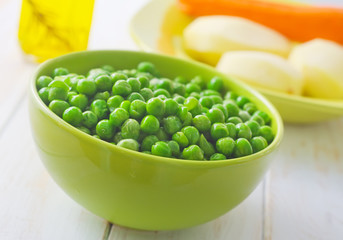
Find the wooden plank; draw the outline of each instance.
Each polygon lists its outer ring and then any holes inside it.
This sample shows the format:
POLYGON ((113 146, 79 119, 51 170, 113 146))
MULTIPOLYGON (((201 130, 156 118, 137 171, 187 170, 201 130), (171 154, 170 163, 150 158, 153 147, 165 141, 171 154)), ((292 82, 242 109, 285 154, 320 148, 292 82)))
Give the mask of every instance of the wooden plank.
POLYGON ((272 166, 267 182, 266 188, 268 193, 266 200, 265 230, 264 237, 265 240, 275 239, 279 240, 300 239, 308 239, 315 240, 319 239, 332 240, 343 239, 343 190, 342 186, 343 180, 343 118, 338 120, 314 125, 286 125, 285 136, 277 159, 272 166))
POLYGON ((112 226, 111 233, 108 240, 225 240, 229 239, 250 240, 260 240, 262 235, 263 222, 263 184, 262 182, 247 199, 234 209, 221 217, 205 224, 190 228, 181 230, 169 231, 143 231, 131 229, 114 225, 112 226))
POLYGON ((16 108, 16 111, 9 122, 0 138, 0 178, 0 239, 5 240, 39 240, 54 239, 59 240, 63 239, 84 240, 102 239, 107 227, 108 223, 104 220, 90 213, 74 202, 59 189, 46 172, 37 154, 31 134, 28 119, 27 102, 25 101, 16 108))

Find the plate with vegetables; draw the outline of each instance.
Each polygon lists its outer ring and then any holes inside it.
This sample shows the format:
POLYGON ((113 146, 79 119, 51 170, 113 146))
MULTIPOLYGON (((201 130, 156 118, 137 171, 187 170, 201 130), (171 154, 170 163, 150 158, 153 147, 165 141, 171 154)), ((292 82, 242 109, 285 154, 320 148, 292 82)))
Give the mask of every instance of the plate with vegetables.
POLYGON ((222 0, 211 1, 205 0, 153 0, 136 13, 131 22, 130 27, 131 35, 141 49, 145 51, 162 53, 205 63, 213 67, 231 77, 247 83, 259 91, 269 99, 279 111, 285 122, 296 123, 314 123, 334 119, 343 115, 343 37, 339 30, 342 26, 343 18, 343 8, 334 5, 335 1, 326 2, 327 6, 312 5, 291 1, 252 1, 222 0))

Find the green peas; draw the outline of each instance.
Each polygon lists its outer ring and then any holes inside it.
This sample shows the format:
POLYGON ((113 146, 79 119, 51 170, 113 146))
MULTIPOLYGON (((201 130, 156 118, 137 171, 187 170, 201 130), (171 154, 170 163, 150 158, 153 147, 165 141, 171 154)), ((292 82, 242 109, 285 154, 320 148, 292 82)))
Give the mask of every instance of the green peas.
POLYGON ((248 121, 251 117, 249 113, 248 112, 244 110, 240 110, 239 112, 239 116, 242 120, 244 122, 248 121))
POLYGON ((215 153, 215 149, 213 145, 209 142, 208 141, 204 135, 202 134, 201 133, 199 140, 199 145, 198 143, 199 147, 203 150, 205 156, 208 157, 209 157, 215 153))
POLYGON ((210 81, 207 86, 208 88, 209 89, 214 90, 220 92, 224 89, 224 82, 222 78, 218 77, 213 77, 210 81))
POLYGON ((188 140, 190 145, 196 144, 198 141, 200 137, 199 131, 194 127, 192 126, 187 126, 181 129, 181 130, 186 136, 188 140))
MULTIPOLYGON (((146 115, 142 120, 140 126, 141 126, 141 130, 146 133, 150 134, 154 134, 155 133, 159 130, 160 126, 160 122, 159 121, 155 116, 151 115, 146 115)), ((149 150, 150 152, 150 149, 149 150)))
POLYGON ((225 122, 225 118, 224 114, 220 109, 216 108, 212 108, 212 110, 211 108, 207 114, 206 114, 209 119, 210 119, 211 123, 223 123, 225 122))
POLYGON ((251 102, 244 104, 243 109, 244 110, 246 111, 251 115, 258 110, 255 104, 251 102))
POLYGON ((186 93, 190 93, 189 94, 193 92, 196 92, 200 93, 201 91, 201 87, 198 85, 194 83, 188 83, 188 85, 187 83, 185 87, 186 89, 186 93))
POLYGON ((183 148, 188 146, 189 145, 189 141, 185 134, 182 132, 176 132, 174 135, 173 133, 172 140, 176 141, 179 145, 180 146, 183 148))
POLYGON ((146 136, 143 140, 141 146, 141 151, 151 151, 152 146, 157 142, 160 140, 154 135, 148 135, 150 136, 146 136))
POLYGON ((130 117, 134 118, 135 119, 140 119, 144 117, 146 110, 146 103, 140 100, 134 100, 130 105, 129 111, 130 117))
POLYGON ((252 135, 252 137, 254 137, 258 135, 260 126, 257 122, 253 120, 250 120, 244 123, 250 128, 252 135))
POLYGON ((223 160, 227 159, 225 155, 220 153, 216 153, 214 154, 210 157, 211 162, 212 161, 221 160, 223 160))
POLYGON ((171 135, 175 133, 181 129, 182 125, 181 121, 180 120, 177 116, 169 116, 163 119, 163 126, 166 132, 167 133, 171 135))
POLYGON ((165 157, 172 157, 172 152, 170 147, 167 143, 162 141, 157 141, 151 148, 151 153, 154 155, 165 157))
POLYGON ((186 98, 183 104, 187 109, 189 111, 193 110, 194 109, 198 106, 199 102, 196 98, 192 97, 187 97, 189 98, 186 98))
POLYGON ((117 132, 114 136, 113 140, 115 144, 118 144, 123 138, 121 134, 121 132, 117 132))
POLYGON ((179 109, 179 105, 175 100, 171 99, 166 99, 165 101, 164 99, 165 107, 165 115, 168 116, 172 115, 176 115, 179 109))
POLYGON ((99 121, 96 126, 96 133, 101 139, 110 140, 114 135, 114 128, 112 124, 106 119, 102 119, 104 120, 99 121))
POLYGON ((178 157, 180 154, 180 148, 179 144, 175 141, 172 140, 168 142, 168 144, 171 150, 172 154, 174 157, 178 157))
POLYGON ((199 86, 200 86, 201 89, 204 89, 206 87, 206 83, 203 78, 202 76, 198 75, 191 79, 190 83, 193 83, 199 86))
POLYGON ((146 88, 150 87, 149 86, 149 79, 145 76, 138 76, 137 78, 140 83, 140 87, 141 89, 146 88))
POLYGON ((112 88, 112 81, 110 77, 111 76, 105 75, 101 75, 94 79, 96 86, 97 90, 100 91, 110 91, 112 88))
POLYGON ((192 120, 193 124, 200 132, 204 132, 210 130, 211 126, 211 122, 209 118, 207 116, 203 115, 196 115, 192 120))
POLYGON ((117 146, 132 150, 137 151, 139 150, 139 144, 136 140, 132 139, 124 139, 120 140, 117 144, 117 146))
POLYGON ((254 120, 255 121, 261 126, 265 125, 264 119, 260 116, 259 115, 255 115, 253 114, 251 118, 250 119, 250 120, 254 120))
POLYGON ((265 125, 265 126, 260 127, 259 132, 259 134, 258 135, 263 137, 268 141, 266 142, 271 143, 273 141, 274 137, 273 131, 271 127, 265 125))
POLYGON ((234 92, 232 91, 228 91, 230 92, 227 92, 224 98, 226 99, 230 99, 233 100, 237 99, 238 95, 234 92))
POLYGON ((209 96, 202 96, 204 97, 200 97, 199 102, 203 107, 211 108, 212 107, 214 103, 213 99, 209 96))
POLYGON ((229 117, 227 121, 228 123, 232 123, 236 125, 236 124, 243 123, 242 119, 238 117, 234 116, 235 117, 229 117))
POLYGON ((238 96, 236 100, 236 102, 238 106, 238 107, 242 108, 245 104, 250 102, 250 101, 247 97, 243 96, 238 96))
POLYGON ((228 102, 224 102, 224 106, 226 107, 228 114, 229 117, 238 116, 239 112, 239 107, 234 103, 230 101, 228 102))
POLYGON ((122 102, 119 107, 125 109, 128 113, 130 110, 130 108, 131 102, 127 100, 126 100, 122 102))
POLYGON ((124 100, 125 99, 121 96, 119 95, 115 95, 108 98, 107 103, 108 108, 110 112, 114 111, 114 109, 118 108, 120 105, 124 100))
POLYGON ((140 133, 140 125, 136 120, 132 119, 128 119, 122 124, 121 129, 121 134, 124 139, 133 139, 138 140, 140 133))
POLYGON ((163 128, 159 128, 157 132, 155 134, 158 138, 160 141, 166 141, 170 138, 169 137, 163 128))
POLYGON ((268 143, 266 139, 261 136, 256 136, 258 137, 253 137, 250 142, 253 150, 253 154, 254 153, 258 152, 262 150, 268 146, 268 143))
POLYGON ((228 129, 224 123, 214 123, 211 128, 210 132, 211 136, 214 140, 218 140, 218 139, 227 137, 229 136, 229 132, 228 129))
POLYGON ((183 84, 187 84, 189 82, 185 77, 181 76, 177 76, 176 78, 175 76, 174 82, 183 84))
POLYGON ((239 138, 234 142, 236 142, 236 146, 234 150, 234 156, 237 157, 241 157, 249 155, 253 153, 253 151, 252 147, 250 143, 247 139, 243 138, 239 138))
POLYGON ((163 89, 156 89, 153 93, 155 98, 156 97, 157 97, 162 95, 166 97, 166 98, 170 98, 171 97, 169 92, 167 90, 163 89))
POLYGON ((228 158, 230 157, 234 150, 235 146, 235 142, 232 138, 228 137, 224 137, 226 138, 221 138, 217 140, 216 144, 216 148, 218 152, 223 154, 228 158))
POLYGON ((107 91, 103 92, 98 92, 95 94, 93 99, 95 100, 100 99, 107 101, 110 96, 110 93, 107 91))
POLYGON ((117 80, 113 86, 112 91, 113 95, 119 95, 123 97, 127 96, 132 92, 132 88, 130 84, 127 81, 123 80, 117 80))
POLYGON ((92 128, 95 127, 98 122, 98 119, 96 114, 91 111, 84 111, 82 114, 82 125, 83 125, 88 128, 92 128))
POLYGON ((186 92, 186 89, 184 84, 179 83, 175 82, 174 85, 174 89, 173 89, 174 91, 173 92, 181 96, 184 96, 186 92))
POLYGON ((216 104, 211 107, 213 108, 217 108, 223 112, 225 120, 226 119, 228 118, 228 113, 226 107, 223 106, 225 105, 220 104, 216 104))
POLYGON ((53 77, 65 75, 69 74, 69 73, 68 69, 61 67, 57 68, 56 67, 53 71, 52 76, 53 74, 53 77))
POLYGON ((36 84, 38 89, 38 90, 45 87, 48 87, 49 84, 52 80, 52 78, 48 76, 40 76, 37 80, 36 84))
POLYGON ((77 86, 76 88, 78 92, 84 94, 88 96, 91 96, 95 94, 97 90, 96 85, 96 83, 92 80, 83 78, 78 81, 77 86))
POLYGON ((138 100, 145 101, 144 97, 140 94, 137 92, 132 92, 127 98, 128 101, 133 102, 134 100, 138 100))
POLYGON ((197 145, 191 145, 183 150, 182 155, 183 158, 189 160, 204 160, 204 157, 203 152, 199 146, 197 145))
POLYGON ((252 136, 252 133, 250 128, 244 123, 240 123, 236 125, 237 135, 238 138, 244 138, 248 140, 250 140, 252 136))
POLYGON ((129 119, 129 113, 123 108, 117 108, 110 114, 109 119, 110 123, 115 127, 120 127, 125 120, 129 119))
POLYGON ((70 101, 69 99, 69 103, 71 106, 75 106, 79 108, 83 111, 87 107, 88 103, 88 99, 86 95, 82 94, 79 94, 71 96, 70 101))
POLYGON ((114 83, 117 82, 119 80, 126 80, 128 78, 127 75, 126 75, 122 73, 114 72, 116 73, 111 74, 111 80, 112 84, 116 84, 114 83))
POLYGON ((77 107, 74 106, 67 108, 63 113, 62 117, 65 121, 74 126, 79 126, 81 123, 83 117, 82 115, 82 111, 77 107))
POLYGON ((141 82, 136 78, 129 78, 125 81, 127 81, 131 87, 131 91, 134 92, 139 92, 141 88, 141 82))
POLYGON ((148 88, 142 88, 139 93, 140 93, 142 97, 143 97, 145 101, 147 101, 152 98, 153 98, 154 95, 152 90, 148 88))
POLYGON ((252 115, 255 116, 257 115, 264 119, 265 124, 269 124, 271 120, 271 119, 268 114, 260 110, 258 110, 252 115))
POLYGON ((157 69, 156 68, 154 64, 150 62, 140 62, 137 67, 137 71, 140 72, 146 72, 151 74, 155 76, 158 75, 157 69))
POLYGON ((146 106, 146 110, 148 114, 153 115, 157 117, 163 116, 165 112, 165 104, 163 100, 155 97, 156 98, 152 98, 147 102, 146 106))
POLYGON ((109 73, 113 72, 116 70, 110 65, 105 65, 100 68, 102 69, 109 73))
POLYGON ((42 87, 44 88, 41 88, 38 92, 39 97, 41 98, 43 102, 47 105, 50 103, 49 98, 49 90, 51 90, 47 87, 42 87))
POLYGON ((221 95, 218 91, 209 89, 207 89, 203 90, 200 94, 202 96, 217 96, 221 97, 221 95))
POLYGON ((60 100, 52 100, 49 105, 49 109, 53 112, 60 117, 62 117, 63 113, 66 109, 70 107, 70 106, 66 101, 60 100))
POLYGON ((87 127, 81 126, 79 126, 76 128, 83 132, 89 134, 91 134, 91 132, 87 127))
POLYGON ((101 99, 96 99, 98 100, 95 100, 91 103, 90 110, 96 114, 99 120, 106 118, 108 115, 109 111, 107 107, 107 103, 106 101, 101 99))
POLYGON ((236 127, 236 125, 232 123, 227 123, 225 124, 229 132, 229 137, 234 138, 232 139, 236 139, 237 132, 236 127))
POLYGON ((157 83, 155 87, 157 88, 155 89, 163 89, 167 91, 169 93, 173 93, 173 82, 169 79, 165 78, 161 78, 163 79, 160 79, 157 83))
POLYGON ((222 104, 223 103, 223 99, 219 96, 213 95, 209 97, 213 100, 214 104, 222 104))
POLYGON ((69 86, 67 84, 60 80, 53 80, 53 81, 49 83, 48 88, 49 86, 49 95, 48 97, 49 101, 56 100, 66 100, 68 95, 69 90, 69 86))
POLYGON ((177 95, 176 96, 175 95, 173 99, 177 102, 177 103, 182 104, 184 103, 185 99, 183 96, 177 95))

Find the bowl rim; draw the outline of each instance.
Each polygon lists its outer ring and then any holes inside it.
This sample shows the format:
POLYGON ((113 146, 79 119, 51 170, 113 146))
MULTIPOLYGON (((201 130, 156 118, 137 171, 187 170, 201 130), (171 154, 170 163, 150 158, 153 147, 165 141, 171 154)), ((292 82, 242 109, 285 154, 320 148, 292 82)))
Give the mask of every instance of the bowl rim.
POLYGON ((35 103, 38 107, 40 111, 50 118, 53 122, 76 137, 93 144, 123 153, 132 155, 145 161, 160 162, 177 165, 191 165, 197 167, 219 167, 229 165, 243 164, 264 157, 278 148, 283 137, 284 129, 282 118, 274 106, 261 94, 246 84, 238 81, 233 78, 226 77, 227 80, 236 84, 245 89, 257 98, 272 114, 271 118, 275 122, 276 128, 274 139, 265 149, 253 154, 241 157, 215 161, 197 160, 189 160, 183 159, 162 157, 144 153, 124 148, 100 139, 94 137, 80 130, 68 123, 51 111, 47 105, 40 99, 36 85, 36 79, 40 76, 39 74, 43 69, 52 64, 57 62, 61 62, 66 58, 73 58, 77 56, 92 54, 110 53, 111 54, 139 54, 142 56, 152 56, 156 58, 164 59, 170 61, 191 64, 212 71, 220 73, 216 69, 208 65, 194 61, 190 61, 171 56, 155 53, 150 53, 132 50, 112 50, 88 50, 73 52, 47 60, 39 65, 35 70, 31 77, 30 88, 30 93, 35 103))

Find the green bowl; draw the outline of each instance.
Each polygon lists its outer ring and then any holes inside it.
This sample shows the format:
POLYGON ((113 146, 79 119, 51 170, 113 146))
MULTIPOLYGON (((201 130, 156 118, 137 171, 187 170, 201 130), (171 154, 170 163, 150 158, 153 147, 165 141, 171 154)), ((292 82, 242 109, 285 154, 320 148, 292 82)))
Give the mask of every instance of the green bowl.
POLYGON ((132 228, 148 230, 168 230, 185 228, 207 222, 224 214, 242 202, 256 187, 263 177, 273 157, 273 153, 279 145, 283 134, 283 124, 279 114, 271 104, 258 93, 242 83, 230 79, 206 65, 165 56, 140 52, 105 50, 103 51, 88 51, 73 53, 53 59, 41 64, 31 79, 30 90, 29 108, 32 131, 40 157, 46 168, 57 184, 73 199, 91 212, 113 223, 132 228), (193 161, 158 157, 125 149, 95 138, 82 132, 65 122, 51 111, 40 99, 36 91, 35 81, 39 76, 51 74, 52 70, 57 67, 67 67, 70 71, 85 74, 87 70, 107 64, 112 65, 117 69, 124 68, 135 68, 140 61, 150 61, 156 65, 162 75, 171 78, 181 75, 189 78, 199 74, 207 78, 218 75, 225 79, 226 86, 238 93, 246 96, 256 103, 259 108, 269 114, 273 120, 271 126, 275 134, 275 139, 266 149, 253 155, 229 160, 215 161, 193 161))

